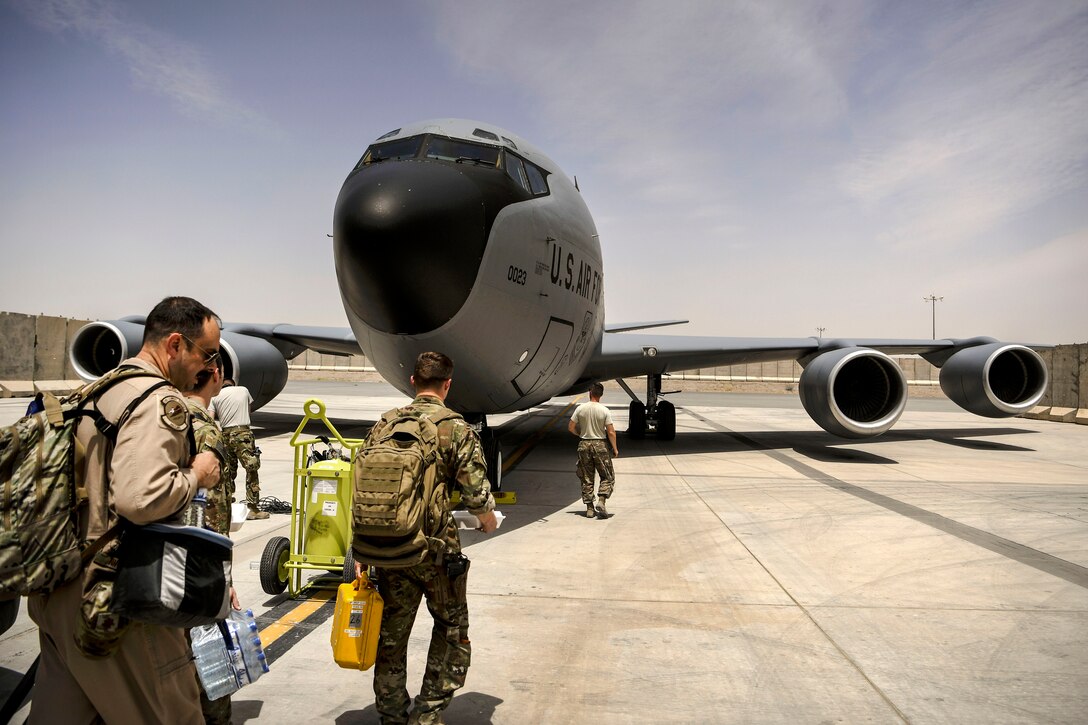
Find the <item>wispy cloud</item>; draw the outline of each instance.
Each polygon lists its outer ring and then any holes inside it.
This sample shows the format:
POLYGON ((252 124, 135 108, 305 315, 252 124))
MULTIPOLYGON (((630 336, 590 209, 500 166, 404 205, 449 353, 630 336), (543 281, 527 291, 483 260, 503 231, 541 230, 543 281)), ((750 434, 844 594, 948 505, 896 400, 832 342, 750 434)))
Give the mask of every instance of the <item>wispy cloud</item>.
POLYGON ((124 7, 109 0, 15 0, 13 4, 29 21, 51 32, 78 34, 95 42, 124 61, 137 87, 168 99, 182 112, 191 117, 207 119, 218 123, 242 125, 267 133, 274 133, 274 126, 266 117, 233 98, 225 83, 198 48, 128 17, 124 7))
POLYGON ((917 36, 922 62, 900 68, 899 79, 876 107, 860 109, 854 126, 856 154, 839 166, 836 175, 843 189, 860 202, 888 212, 888 238, 913 246, 962 243, 992 231, 995 226, 1049 198, 1084 185, 1088 177, 1088 123, 1088 52, 1084 44, 1088 10, 1082 2, 1014 2, 977 4, 957 17, 941 17, 917 36))

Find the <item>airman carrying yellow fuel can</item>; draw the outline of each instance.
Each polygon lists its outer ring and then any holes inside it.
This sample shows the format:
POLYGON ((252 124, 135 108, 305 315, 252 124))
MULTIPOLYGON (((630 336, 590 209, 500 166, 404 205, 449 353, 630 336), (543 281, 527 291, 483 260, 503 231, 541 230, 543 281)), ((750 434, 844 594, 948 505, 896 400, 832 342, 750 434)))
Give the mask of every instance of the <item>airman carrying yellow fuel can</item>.
POLYGON ((354 583, 342 583, 338 588, 331 638, 334 660, 342 668, 366 670, 373 666, 376 658, 383 608, 383 601, 374 584, 370 582, 364 571, 354 583))

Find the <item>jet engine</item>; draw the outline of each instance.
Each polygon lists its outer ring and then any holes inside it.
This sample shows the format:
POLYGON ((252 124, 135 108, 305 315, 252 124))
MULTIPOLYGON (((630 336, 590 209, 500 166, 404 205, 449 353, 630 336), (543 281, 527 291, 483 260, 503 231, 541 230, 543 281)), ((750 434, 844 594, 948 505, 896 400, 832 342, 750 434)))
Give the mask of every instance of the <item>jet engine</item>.
POLYGON ((1035 406, 1046 392, 1048 381, 1046 365, 1035 351, 1023 345, 994 342, 987 344, 964 348, 952 354, 941 367, 939 380, 942 389, 949 398, 962 408, 977 415, 994 418, 1009 417, 1021 414, 1035 406))
MULTIPOLYGON (((287 364, 283 354, 271 343, 261 338, 226 331, 221 334, 221 348, 225 376, 248 388, 254 399, 253 408, 259 408, 275 397, 285 386, 288 375, 287 364)), ((144 326, 141 321, 123 320, 91 322, 76 332, 70 347, 69 356, 74 369, 83 380, 91 381, 115 367, 122 361, 138 353, 142 345, 144 326)))
POLYGON ((906 380, 899 365, 884 353, 866 348, 846 347, 829 351, 818 355, 807 363, 800 378, 799 393, 802 404, 812 419, 825 430, 835 435, 848 438, 864 438, 878 436, 892 427, 904 410, 907 394, 906 380))

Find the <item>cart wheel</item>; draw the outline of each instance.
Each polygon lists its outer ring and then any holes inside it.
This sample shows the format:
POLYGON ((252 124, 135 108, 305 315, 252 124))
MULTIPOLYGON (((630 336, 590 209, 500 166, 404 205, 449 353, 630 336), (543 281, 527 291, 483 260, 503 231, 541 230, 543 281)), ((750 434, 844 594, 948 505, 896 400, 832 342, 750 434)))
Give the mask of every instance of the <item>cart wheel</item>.
POLYGON ((351 549, 350 543, 345 553, 342 578, 345 583, 351 583, 356 580, 355 563, 352 547, 351 549))
POLYGON ((289 559, 290 541, 285 537, 273 537, 267 543, 263 553, 260 568, 260 579, 263 590, 268 594, 274 595, 282 593, 287 585, 288 571, 285 565, 289 559))

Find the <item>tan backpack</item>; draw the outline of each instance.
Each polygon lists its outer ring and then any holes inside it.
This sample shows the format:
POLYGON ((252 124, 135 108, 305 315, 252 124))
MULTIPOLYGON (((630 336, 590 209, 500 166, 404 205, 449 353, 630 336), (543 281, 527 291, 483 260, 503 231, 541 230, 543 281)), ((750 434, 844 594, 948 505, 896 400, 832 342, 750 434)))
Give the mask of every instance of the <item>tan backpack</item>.
POLYGON ((436 537, 449 518, 448 494, 445 485, 437 485, 438 425, 441 421, 462 418, 458 413, 446 410, 431 418, 406 408, 390 410, 382 416, 383 429, 378 439, 359 451, 355 460, 353 488, 353 553, 356 561, 384 568, 402 568, 421 563, 431 552, 441 552, 445 544, 436 537))

